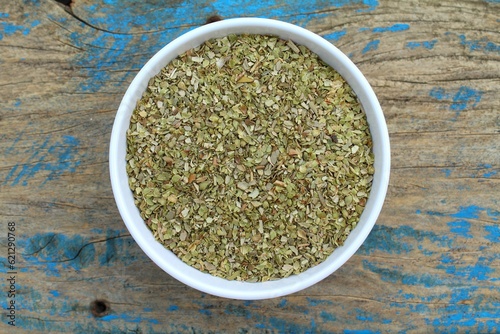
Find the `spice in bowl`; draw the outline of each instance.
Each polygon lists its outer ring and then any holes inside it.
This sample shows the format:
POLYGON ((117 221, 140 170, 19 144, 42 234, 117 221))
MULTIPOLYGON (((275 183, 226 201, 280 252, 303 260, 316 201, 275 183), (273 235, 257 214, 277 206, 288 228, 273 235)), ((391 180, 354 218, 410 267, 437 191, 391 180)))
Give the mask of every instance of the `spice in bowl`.
POLYGON ((341 245, 358 222, 370 192, 374 171, 372 141, 366 116, 354 92, 340 75, 307 48, 274 36, 260 35, 230 35, 222 38, 211 39, 173 60, 150 80, 147 88, 132 114, 127 135, 127 171, 136 206, 157 240, 184 262, 197 269, 228 280, 259 282, 278 279, 301 273, 325 260, 335 249, 341 245))

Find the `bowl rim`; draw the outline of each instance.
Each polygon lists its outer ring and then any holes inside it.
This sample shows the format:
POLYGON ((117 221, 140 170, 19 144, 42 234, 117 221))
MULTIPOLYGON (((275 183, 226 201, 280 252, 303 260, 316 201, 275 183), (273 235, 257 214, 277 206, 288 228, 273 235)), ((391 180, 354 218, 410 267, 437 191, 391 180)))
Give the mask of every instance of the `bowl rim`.
POLYGON ((128 87, 119 106, 114 122, 110 140, 109 157, 109 172, 114 198, 122 219, 133 238, 150 259, 166 272, 178 280, 200 291, 226 298, 252 300, 280 297, 305 289, 322 280, 334 272, 354 254, 366 239, 376 222, 386 197, 390 173, 390 147, 389 136, 385 118, 375 93, 362 73, 346 55, 324 38, 308 30, 293 24, 272 19, 260 18, 233 18, 216 22, 196 28, 176 38, 161 49, 144 65, 128 87), (307 47, 340 73, 357 94, 367 117, 372 137, 375 157, 375 172, 371 191, 366 205, 358 224, 351 232, 344 245, 338 248, 322 263, 299 274, 273 281, 255 283, 231 281, 204 273, 186 264, 155 240, 151 232, 140 216, 128 184, 125 156, 126 152, 126 131, 129 126, 130 116, 137 101, 142 95, 150 78, 156 74, 175 57, 213 37, 221 37, 231 33, 241 34, 248 33, 276 35, 307 47))

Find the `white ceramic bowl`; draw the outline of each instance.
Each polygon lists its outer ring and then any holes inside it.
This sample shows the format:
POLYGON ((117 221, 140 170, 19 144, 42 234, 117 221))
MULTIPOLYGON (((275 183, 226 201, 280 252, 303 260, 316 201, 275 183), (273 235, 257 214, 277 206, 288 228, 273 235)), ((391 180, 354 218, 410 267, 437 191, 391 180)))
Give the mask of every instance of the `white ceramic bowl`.
POLYGON ((383 113, 376 96, 366 79, 350 59, 325 39, 301 27, 275 20, 255 18, 235 18, 221 21, 197 28, 179 37, 160 50, 139 72, 128 88, 119 107, 115 120, 111 137, 109 158, 111 183, 118 209, 130 233, 141 248, 156 264, 173 277, 190 286, 206 293, 229 298, 251 300, 271 298, 290 294, 306 288, 318 282, 331 274, 347 261, 363 243, 374 225, 383 205, 389 181, 390 167, 390 146, 388 132, 383 113), (134 203, 133 194, 129 188, 126 167, 126 133, 134 107, 146 88, 148 81, 177 56, 211 38, 222 37, 229 34, 243 34, 243 33, 276 35, 307 47, 341 74, 356 93, 366 113, 373 141, 373 147, 375 158, 375 171, 372 189, 359 223, 346 240, 344 245, 335 250, 324 262, 298 275, 294 275, 280 280, 257 283, 230 281, 204 273, 184 263, 155 239, 141 217, 134 203))

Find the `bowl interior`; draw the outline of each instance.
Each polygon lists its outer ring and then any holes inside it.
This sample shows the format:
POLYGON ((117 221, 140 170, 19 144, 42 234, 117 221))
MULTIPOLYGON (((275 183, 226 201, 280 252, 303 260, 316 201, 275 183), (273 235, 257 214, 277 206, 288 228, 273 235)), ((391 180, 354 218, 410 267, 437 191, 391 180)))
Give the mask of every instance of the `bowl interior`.
POLYGON ((390 165, 390 153, 388 132, 383 113, 374 92, 365 78, 349 58, 330 43, 316 34, 294 25, 274 20, 253 18, 241 18, 221 21, 200 27, 189 32, 174 40, 158 52, 140 71, 130 85, 119 107, 115 120, 111 137, 110 150, 110 174, 113 191, 119 211, 128 229, 141 248, 155 263, 172 276, 189 286, 210 294, 230 298, 251 300, 277 297, 301 290, 314 284, 331 274, 349 259, 361 245, 370 232, 381 210, 388 186, 390 165), (211 38, 223 37, 229 34, 245 34, 243 33, 276 35, 307 47, 341 74, 356 93, 367 116, 372 137, 375 160, 375 173, 371 191, 363 213, 357 226, 350 234, 343 246, 338 248, 322 263, 300 274, 275 281, 252 283, 225 280, 199 271, 187 265, 154 239, 153 235, 142 219, 134 203, 133 195, 128 185, 128 176, 126 170, 126 132, 129 126, 130 118, 137 102, 141 98, 150 78, 154 76, 172 60, 179 55, 211 38))

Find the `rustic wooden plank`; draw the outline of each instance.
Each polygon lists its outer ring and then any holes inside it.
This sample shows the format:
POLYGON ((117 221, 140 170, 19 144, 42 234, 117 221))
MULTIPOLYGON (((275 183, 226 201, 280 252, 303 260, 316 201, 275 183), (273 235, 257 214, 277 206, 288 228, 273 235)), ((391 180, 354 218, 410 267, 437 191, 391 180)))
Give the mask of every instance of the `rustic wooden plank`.
MULTIPOLYGON (((151 2, 74 0, 69 8, 48 0, 19 0, 0 3, 0 180, 2 308, 8 308, 8 283, 7 230, 9 221, 16 224, 16 330, 38 332, 257 332, 483 332, 496 332, 500 326, 499 242, 500 100, 500 45, 498 1, 421 1, 405 2, 349 0, 329 2, 279 1, 243 2, 238 6, 222 0, 205 2, 175 1, 151 2), (171 278, 149 260, 131 238, 116 209, 110 187, 107 166, 108 142, 115 113, 127 86, 144 63, 168 41, 201 24, 214 13, 223 17, 254 16, 274 18, 304 26, 333 42, 357 64, 375 89, 387 119, 391 139, 393 166, 387 200, 379 220, 363 247, 336 273, 308 289, 282 298, 250 302, 223 299, 200 293, 171 278), (96 300, 106 300, 109 308, 103 317, 93 316, 89 305, 96 300)), ((2 313, 2 331, 10 330, 6 311, 2 313)))

